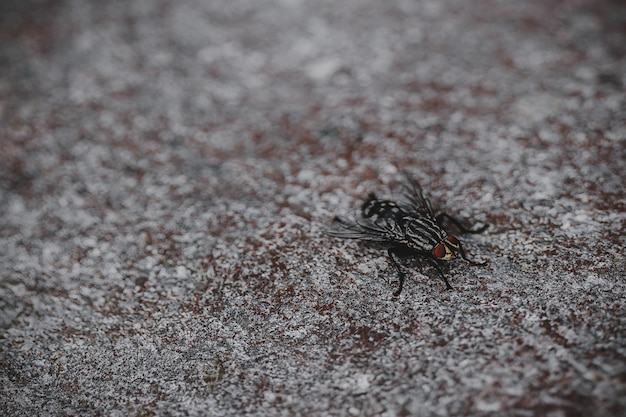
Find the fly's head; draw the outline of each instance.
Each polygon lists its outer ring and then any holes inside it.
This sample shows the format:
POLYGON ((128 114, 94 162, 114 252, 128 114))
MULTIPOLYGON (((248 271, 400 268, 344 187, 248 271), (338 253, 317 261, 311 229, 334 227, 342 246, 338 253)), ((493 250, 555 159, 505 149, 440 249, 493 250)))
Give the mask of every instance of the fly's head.
POLYGON ((460 250, 460 243, 458 239, 454 236, 448 235, 446 238, 433 247, 432 254, 438 259, 447 261, 455 258, 459 256, 460 250))

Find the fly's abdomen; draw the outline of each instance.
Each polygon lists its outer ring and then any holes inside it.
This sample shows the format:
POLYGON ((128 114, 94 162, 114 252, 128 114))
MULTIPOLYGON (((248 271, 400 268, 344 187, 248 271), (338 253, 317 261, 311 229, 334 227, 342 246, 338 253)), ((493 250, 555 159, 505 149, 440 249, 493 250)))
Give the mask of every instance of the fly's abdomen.
POLYGON ((387 200, 378 200, 374 194, 370 194, 368 198, 361 207, 362 213, 365 218, 368 218, 374 221, 381 218, 395 218, 402 212, 401 208, 394 202, 387 200))

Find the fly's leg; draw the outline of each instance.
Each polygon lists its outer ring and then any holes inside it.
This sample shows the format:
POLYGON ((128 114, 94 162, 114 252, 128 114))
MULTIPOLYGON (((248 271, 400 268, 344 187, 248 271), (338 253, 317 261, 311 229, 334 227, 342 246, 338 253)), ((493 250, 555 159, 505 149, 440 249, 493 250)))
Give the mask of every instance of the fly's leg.
POLYGON ((395 297, 399 296, 403 288, 403 285, 405 280, 405 276, 401 270, 399 265, 395 259, 393 255, 396 254, 398 256, 399 252, 398 248, 392 247, 388 249, 388 255, 396 269, 398 273, 399 279, 399 284, 398 288, 393 294, 394 298, 395 297))
POLYGON ((487 229, 488 225, 485 225, 477 229, 469 229, 463 226, 458 220, 451 216, 446 213, 441 213, 436 216, 436 221, 440 226, 444 218, 448 219, 454 225, 463 233, 477 234, 482 232, 487 229))
POLYGON ((448 281, 440 267, 436 261, 430 257, 426 258, 432 266, 437 270, 440 276, 446 285, 446 289, 453 289, 453 288, 448 281))
POLYGON ((472 265, 479 266, 484 266, 488 265, 488 261, 483 262, 479 262, 468 259, 462 246, 460 242, 459 243, 459 251, 462 259, 463 259, 468 262, 472 265))

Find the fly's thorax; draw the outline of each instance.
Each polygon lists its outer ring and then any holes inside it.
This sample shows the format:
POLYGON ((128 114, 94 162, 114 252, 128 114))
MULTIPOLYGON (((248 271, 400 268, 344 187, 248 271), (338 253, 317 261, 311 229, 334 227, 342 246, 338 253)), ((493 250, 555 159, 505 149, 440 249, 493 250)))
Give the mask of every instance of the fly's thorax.
POLYGON ((458 257, 460 250, 460 243, 455 236, 448 235, 444 239, 434 246, 432 253, 437 259, 444 260, 450 260, 458 257))
POLYGON ((446 238, 447 234, 436 222, 435 220, 424 216, 416 217, 408 216, 403 218, 404 232, 407 246, 417 251, 426 252, 432 252, 436 246, 446 238))

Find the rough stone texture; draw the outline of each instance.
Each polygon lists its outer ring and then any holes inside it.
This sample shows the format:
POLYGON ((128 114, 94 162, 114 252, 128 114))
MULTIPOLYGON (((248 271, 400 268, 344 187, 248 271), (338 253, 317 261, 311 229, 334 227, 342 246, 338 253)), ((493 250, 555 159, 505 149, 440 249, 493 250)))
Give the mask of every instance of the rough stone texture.
POLYGON ((140 0, 18 0, 0 2, 0 353, 1 415, 152 415, 523 416, 618 416, 626 414, 626 173, 626 7, 621 1, 595 0, 466 1, 140 0), (472 257, 491 260, 485 269, 454 260, 446 271, 455 290, 449 291, 418 259, 404 263, 409 278, 401 295, 394 299, 395 272, 382 249, 322 235, 333 216, 353 217, 368 192, 390 197, 402 170, 416 176, 438 207, 471 223, 491 225, 484 235, 460 236, 472 257))

